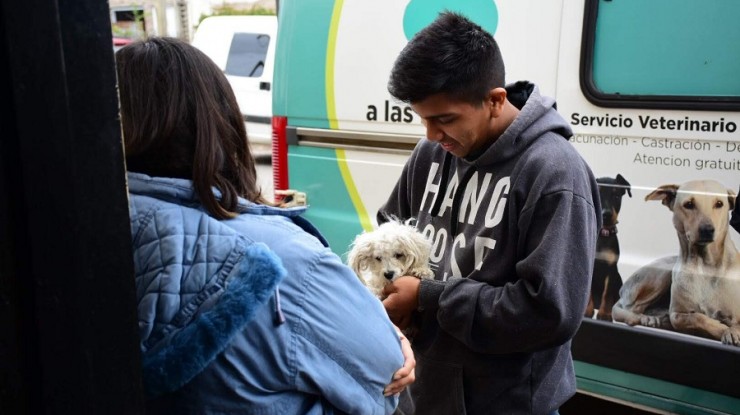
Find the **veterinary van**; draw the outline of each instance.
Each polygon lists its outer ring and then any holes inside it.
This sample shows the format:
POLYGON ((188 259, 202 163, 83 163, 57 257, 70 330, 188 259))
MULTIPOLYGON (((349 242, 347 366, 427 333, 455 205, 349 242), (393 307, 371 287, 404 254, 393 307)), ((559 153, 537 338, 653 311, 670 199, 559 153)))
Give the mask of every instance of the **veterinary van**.
MULTIPOLYGON (((641 300, 637 283, 658 275, 666 285, 661 298, 649 299, 651 307, 669 307, 673 267, 683 276, 696 267, 688 262, 706 260, 706 256, 685 253, 688 237, 699 250, 721 250, 720 255, 735 259, 740 235, 726 224, 740 181, 740 2, 729 0, 553 0, 544 2, 533 0, 325 0, 319 1, 281 0, 273 96, 273 161, 275 188, 306 199, 308 218, 322 230, 336 254, 345 255, 354 236, 376 226, 375 213, 388 196, 414 146, 426 132, 410 106, 394 101, 385 88, 394 59, 410 38, 445 9, 460 11, 492 33, 499 43, 506 65, 507 81, 530 80, 557 100, 559 111, 575 131, 570 140, 599 178, 606 227, 601 229, 593 282, 592 305, 573 344, 579 394, 651 412, 689 414, 740 413, 740 347, 698 331, 694 333, 659 326, 660 318, 647 325, 610 314, 613 303, 630 312, 640 312, 628 297, 641 300)), ((730 288, 720 297, 692 298, 710 315, 707 320, 727 328, 740 303, 740 295, 730 288)), ((730 285, 738 264, 726 259, 717 266, 712 282, 730 285)), ((692 294, 718 288, 698 283, 692 294)))
POLYGON ((239 106, 244 116, 250 141, 269 144, 271 140, 272 86, 277 28, 277 15, 228 15, 226 16, 210 16, 202 20, 194 33, 192 44, 211 58, 224 72, 235 94, 239 106))

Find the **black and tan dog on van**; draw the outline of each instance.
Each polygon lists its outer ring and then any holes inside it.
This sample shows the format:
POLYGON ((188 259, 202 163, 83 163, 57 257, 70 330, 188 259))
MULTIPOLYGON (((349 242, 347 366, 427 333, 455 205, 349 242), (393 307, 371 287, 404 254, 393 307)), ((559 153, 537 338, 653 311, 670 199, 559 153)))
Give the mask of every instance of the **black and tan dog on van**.
POLYGON ((643 305, 650 302, 649 298, 657 299, 664 296, 663 292, 670 286, 670 297, 668 313, 670 325, 677 331, 718 340, 725 344, 740 346, 740 255, 730 236, 729 215, 736 203, 735 193, 714 180, 696 180, 677 185, 672 184, 661 186, 647 195, 646 200, 659 200, 673 212, 673 223, 678 235, 680 249, 678 257, 666 257, 663 264, 652 269, 636 271, 638 278, 632 282, 632 276, 623 287, 620 300, 614 307, 613 314, 616 321, 623 321, 629 324, 637 324, 665 326, 665 317, 659 317, 656 321, 641 315, 633 307, 637 298, 644 298, 643 305))
POLYGON ((617 267, 620 251, 617 235, 617 224, 623 196, 627 194, 631 197, 631 185, 620 173, 615 177, 602 177, 595 179, 598 184, 602 210, 602 218, 603 224, 597 240, 596 253, 589 302, 585 314, 589 319, 594 315, 594 310, 598 310, 596 319, 612 321, 612 307, 619 299, 619 292, 622 285, 622 279, 617 267))

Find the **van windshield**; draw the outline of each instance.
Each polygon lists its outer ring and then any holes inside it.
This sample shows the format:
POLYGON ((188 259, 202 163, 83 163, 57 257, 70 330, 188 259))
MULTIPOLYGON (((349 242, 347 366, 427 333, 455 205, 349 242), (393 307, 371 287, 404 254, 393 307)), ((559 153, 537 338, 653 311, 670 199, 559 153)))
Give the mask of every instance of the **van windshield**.
POLYGON ((235 33, 232 40, 226 64, 225 71, 227 75, 247 77, 261 77, 264 68, 264 64, 270 40, 270 36, 266 34, 256 33, 235 33))

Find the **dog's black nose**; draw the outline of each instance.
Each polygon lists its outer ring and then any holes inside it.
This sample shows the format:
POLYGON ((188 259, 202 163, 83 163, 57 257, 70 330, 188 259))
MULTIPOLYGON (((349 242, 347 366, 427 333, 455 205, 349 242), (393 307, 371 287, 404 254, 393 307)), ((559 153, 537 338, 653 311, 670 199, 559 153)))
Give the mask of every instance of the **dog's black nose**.
POLYGON ((394 276, 394 271, 388 271, 384 272, 384 277, 389 280, 393 280, 392 279, 394 276))
POLYGON ((698 238, 700 242, 712 242, 714 238, 714 234, 715 230, 714 226, 710 224, 703 224, 699 226, 699 238, 698 238))

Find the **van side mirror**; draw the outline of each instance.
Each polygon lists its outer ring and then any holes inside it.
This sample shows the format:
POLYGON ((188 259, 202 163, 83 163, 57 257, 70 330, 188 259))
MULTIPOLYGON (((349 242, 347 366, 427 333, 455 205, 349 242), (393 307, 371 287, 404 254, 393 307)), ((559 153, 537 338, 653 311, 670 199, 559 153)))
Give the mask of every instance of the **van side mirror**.
POLYGON ((270 91, 271 87, 271 83, 269 82, 260 82, 259 87, 260 90, 270 91))

